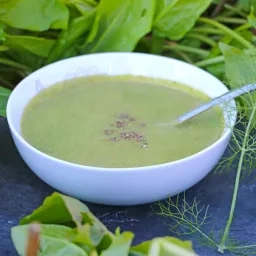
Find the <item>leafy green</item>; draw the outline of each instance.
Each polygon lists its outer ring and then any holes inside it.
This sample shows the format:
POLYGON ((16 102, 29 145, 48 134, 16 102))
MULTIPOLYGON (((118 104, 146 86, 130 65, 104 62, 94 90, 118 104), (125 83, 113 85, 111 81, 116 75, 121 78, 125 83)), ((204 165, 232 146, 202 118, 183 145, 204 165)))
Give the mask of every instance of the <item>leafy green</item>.
MULTIPOLYGON (((41 251, 46 255, 56 253, 60 253, 59 255, 63 255, 62 253, 70 253, 70 255, 86 255, 84 251, 74 244, 70 242, 73 232, 71 228, 64 226, 59 225, 55 225, 49 224, 51 225, 41 225, 40 231, 40 235, 41 251)), ((14 244, 17 251, 20 255, 25 255, 25 249, 28 241, 28 232, 30 225, 23 225, 12 228, 11 232, 11 236, 14 244)))
POLYGON ((17 49, 22 48, 32 53, 42 57, 47 57, 49 54, 55 43, 55 40, 37 37, 32 36, 12 35, 6 35, 5 38, 5 45, 11 48, 12 47, 17 49))
POLYGON ((157 1, 158 8, 158 12, 155 18, 153 25, 153 30, 157 35, 161 36, 165 36, 172 40, 179 40, 184 37, 184 36, 194 25, 198 18, 206 9, 210 5, 212 1, 210 0, 198 0, 194 1, 180 0, 167 0, 169 1, 162 0, 157 1))
POLYGON ((95 7, 97 7, 98 3, 93 0, 67 0, 66 4, 69 5, 74 5, 79 12, 83 15, 85 16, 92 12, 94 9, 95 11, 95 7))
POLYGON ((40 221, 41 223, 54 224, 61 224, 73 222, 79 226, 82 222, 83 216, 82 218, 82 213, 90 213, 88 207, 83 204, 79 201, 66 196, 56 192, 50 196, 45 199, 42 205, 31 214, 23 218, 20 222, 21 225, 27 224, 31 223, 35 221, 40 221))
POLYGON ((238 5, 239 7, 248 11, 252 6, 255 7, 256 7, 256 0, 238 0, 238 5))
POLYGON ((98 6, 96 17, 91 30, 90 34, 82 48, 83 53, 87 52, 88 53, 112 51, 133 51, 140 38, 150 32, 154 13, 155 0, 139 0, 141 1, 133 0, 125 0, 121 1, 117 0, 107 1, 109 0, 101 0, 98 6))
MULTIPOLYGON (((221 43, 220 47, 225 59, 225 73, 228 80, 231 88, 238 88, 246 84, 252 83, 256 83, 256 74, 254 70, 256 63, 256 49, 247 53, 243 50, 221 43)), ((253 107, 255 101, 250 98, 256 96, 252 93, 249 95, 244 95, 241 99, 241 101, 244 105, 244 109, 247 118, 250 118, 253 107)))
POLYGON ((248 83, 255 83, 256 81, 256 74, 254 71, 254 67, 256 63, 256 48, 254 52, 250 50, 250 53, 247 53, 243 50, 221 43, 220 42, 220 47, 225 59, 225 71, 227 78, 230 82, 230 86, 234 88, 240 87, 248 83))
POLYGON ((2 0, 0 3, 0 21, 5 23, 12 27, 34 31, 44 31, 50 29, 66 29, 68 25, 69 13, 67 8, 62 1, 56 0, 40 0, 36 1, 32 0, 2 0))
POLYGON ((112 255, 126 256, 128 255, 133 238, 134 238, 134 234, 130 232, 123 232, 123 233, 119 235, 114 238, 112 243, 107 250, 103 251, 101 255, 102 256, 114 256, 112 255))
POLYGON ((5 88, 1 87, 0 88, 0 116, 6 116, 6 107, 8 99, 11 93, 11 91, 5 88))
POLYGON ((86 205, 75 199, 55 192, 50 196, 44 200, 43 204, 31 214, 22 219, 19 225, 12 228, 11 233, 12 240, 19 255, 26 256, 26 250, 30 235, 30 223, 35 222, 40 222, 39 237, 40 243, 39 256, 57 255, 58 256, 68 255, 81 256, 168 256, 196 256, 192 248, 192 244, 188 241, 183 241, 171 237, 157 238, 132 247, 134 236, 133 232, 121 232, 118 227, 114 235, 91 213, 86 205), (70 221, 77 225, 74 227, 69 227, 70 221))
POLYGON ((62 31, 55 45, 52 50, 49 54, 47 59, 47 63, 50 63, 63 58, 65 52, 68 48, 72 46, 74 47, 75 41, 85 33, 89 31, 93 23, 95 16, 95 10, 93 9, 92 11, 85 16, 83 16, 76 18, 71 21, 69 26, 67 30, 62 31))
MULTIPOLYGON (((150 250, 151 245, 152 247, 152 241, 145 241, 138 245, 131 248, 131 255, 137 256, 147 254, 150 250)), ((190 252, 193 252, 192 243, 189 241, 182 241, 176 238, 172 237, 164 237, 160 240, 167 242, 171 243, 171 244, 179 246, 185 249, 190 252)))
POLYGON ((143 255, 153 256, 157 255, 162 256, 176 256, 180 255, 187 256, 196 256, 191 246, 191 243, 186 241, 181 241, 175 238, 169 237, 166 237, 162 238, 156 238, 151 241, 148 241, 141 244, 137 246, 132 248, 130 253, 129 256, 145 256, 143 255))

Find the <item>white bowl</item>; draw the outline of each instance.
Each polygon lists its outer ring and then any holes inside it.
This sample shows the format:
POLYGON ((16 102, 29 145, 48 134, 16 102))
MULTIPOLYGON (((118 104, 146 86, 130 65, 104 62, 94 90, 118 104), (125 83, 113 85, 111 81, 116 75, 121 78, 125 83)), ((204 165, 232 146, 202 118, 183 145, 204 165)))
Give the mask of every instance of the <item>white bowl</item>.
POLYGON ((228 128, 223 131, 221 138, 209 147, 198 153, 181 160, 159 165, 134 168, 103 168, 77 165, 54 158, 39 151, 27 143, 20 134, 20 121, 25 107, 32 98, 42 89, 40 85, 36 84, 36 80, 40 80, 46 88, 58 82, 75 77, 102 74, 112 75, 129 74, 168 79, 186 84, 203 92, 210 97, 215 97, 227 92, 228 90, 220 81, 210 74, 192 65, 170 58, 138 53, 100 53, 71 58, 57 62, 42 68, 31 74, 18 84, 10 96, 7 107, 7 117, 12 136, 18 150, 24 161, 37 176, 52 187, 61 192, 85 201, 96 203, 112 205, 129 205, 142 204, 160 200, 177 194, 196 184, 210 172, 222 156, 229 142, 236 115, 234 100, 227 106, 233 108, 224 111, 228 128))

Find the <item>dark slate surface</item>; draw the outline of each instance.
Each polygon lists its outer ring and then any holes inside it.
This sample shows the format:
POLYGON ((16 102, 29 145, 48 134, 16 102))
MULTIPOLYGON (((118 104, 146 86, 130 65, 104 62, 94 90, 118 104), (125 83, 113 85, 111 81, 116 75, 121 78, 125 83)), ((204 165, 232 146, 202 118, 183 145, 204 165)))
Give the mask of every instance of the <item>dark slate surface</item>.
MULTIPOLYGON (((10 228, 18 223, 19 219, 40 205, 44 198, 52 193, 53 189, 37 178, 24 163, 16 150, 10 135, 7 123, 5 119, 0 118, 0 196, 1 200, 0 205, 0 255, 16 255, 10 236, 10 228)), ((164 220, 159 216, 154 215, 148 216, 151 211, 151 206, 147 205, 131 207, 112 207, 88 204, 90 208, 107 226, 110 230, 114 230, 118 225, 123 230, 129 230, 135 233, 136 237, 135 242, 136 243, 158 236, 172 235, 167 226, 163 222, 171 223, 171 220, 164 220)), ((202 205, 210 205, 209 211, 213 217, 213 222, 209 227, 213 225, 216 230, 220 230, 224 227, 230 205, 233 188, 235 173, 231 172, 218 175, 211 174, 202 181, 187 192, 187 201, 192 202, 195 196, 200 200, 202 205)), ((240 188, 240 192, 237 204, 237 209, 235 219, 231 231, 232 235, 241 241, 256 243, 256 185, 248 180, 243 181, 240 188)), ((200 256, 210 256, 219 255, 215 248, 201 247, 195 243, 195 249, 200 256)), ((189 235, 187 239, 197 240, 195 235, 189 235)), ((228 253, 224 255, 232 255, 228 253)))

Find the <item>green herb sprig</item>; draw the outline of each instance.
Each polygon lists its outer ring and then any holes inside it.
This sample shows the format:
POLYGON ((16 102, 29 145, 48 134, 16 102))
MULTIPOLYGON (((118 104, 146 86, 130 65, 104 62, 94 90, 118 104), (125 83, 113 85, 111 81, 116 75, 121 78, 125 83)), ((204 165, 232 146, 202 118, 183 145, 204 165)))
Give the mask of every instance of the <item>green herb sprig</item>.
MULTIPOLYGON (((234 254, 241 255, 256 255, 256 244, 250 243, 244 244, 231 236, 230 231, 234 216, 240 181, 246 175, 250 175, 252 171, 256 166, 256 142, 255 138, 256 124, 256 93, 250 93, 238 99, 237 108, 238 113, 237 126, 232 131, 232 138, 229 150, 229 155, 221 160, 216 167, 215 172, 220 173, 226 171, 233 171, 236 167, 236 175, 234 188, 231 202, 229 215, 227 219, 226 226, 221 230, 216 230, 212 229, 209 233, 204 233, 204 226, 212 221, 209 211, 209 206, 200 206, 199 202, 195 199, 193 203, 188 205, 185 195, 181 198, 179 195, 176 200, 170 199, 163 203, 158 203, 155 212, 157 214, 171 219, 175 224, 169 228, 178 235, 189 235, 197 233, 200 244, 204 246, 209 246, 217 248, 218 252, 222 253, 229 251, 234 254)), ((226 65, 225 68, 230 87, 235 87, 250 83, 256 83, 256 77, 254 69, 256 61, 256 51, 249 53, 224 44, 219 44, 224 56, 226 65)))

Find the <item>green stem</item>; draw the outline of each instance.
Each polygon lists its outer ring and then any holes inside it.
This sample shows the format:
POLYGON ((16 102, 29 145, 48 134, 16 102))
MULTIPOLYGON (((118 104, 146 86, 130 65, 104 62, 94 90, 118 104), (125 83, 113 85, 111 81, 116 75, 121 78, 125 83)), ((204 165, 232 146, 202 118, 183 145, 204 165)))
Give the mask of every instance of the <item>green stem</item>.
POLYGON ((210 34, 215 34, 222 35, 224 34, 223 31, 222 31, 218 29, 206 27, 196 27, 194 28, 190 31, 203 33, 210 34))
POLYGON ((246 152, 246 149, 245 149, 251 126, 253 124, 253 120, 255 116, 256 109, 256 105, 254 105, 250 118, 248 122, 243 140, 242 148, 241 153, 239 160, 238 167, 236 175, 235 185, 232 200, 229 216, 221 241, 220 245, 218 246, 218 250, 220 253, 224 253, 224 251, 226 248, 225 244, 227 240, 229 235, 230 229, 233 219, 237 198, 240 180, 241 176, 242 168, 246 152))
POLYGON ((181 51, 193 53, 201 56, 204 58, 207 58, 209 54, 209 52, 205 50, 192 47, 178 44, 174 43, 173 44, 165 45, 163 48, 166 50, 181 50, 181 51))
POLYGON ((221 30, 225 33, 231 36, 247 48, 252 49, 254 49, 255 48, 253 44, 252 44, 241 36, 224 25, 214 20, 202 17, 197 21, 211 25, 215 27, 216 27, 221 30))
POLYGON ((10 81, 3 79, 5 78, 0 77, 0 83, 5 87, 11 89, 13 89, 14 85, 9 82, 10 81))
POLYGON ((220 55, 222 56, 219 56, 212 58, 201 61, 194 63, 194 65, 196 65, 198 67, 204 67, 209 66, 214 64, 218 64, 224 62, 224 56, 220 55))
POLYGON ((185 53, 181 51, 175 51, 176 54, 180 56, 183 60, 191 64, 193 63, 193 60, 185 53))
POLYGON ((25 71, 30 71, 30 68, 28 66, 18 63, 14 61, 2 58, 0 58, 0 64, 3 64, 9 66, 14 67, 18 69, 27 70, 25 71))
POLYGON ((151 54, 155 54, 160 55, 162 54, 162 49, 163 49, 162 47, 164 43, 165 39, 163 38, 158 37, 153 35, 152 37, 151 46, 151 54))
POLYGON ((242 17, 246 18, 247 16, 247 14, 240 10, 240 9, 233 6, 229 4, 225 4, 224 7, 228 10, 230 10, 239 15, 242 17))
POLYGON ((239 18, 225 17, 219 16, 221 17, 216 17, 215 20, 221 22, 225 23, 238 24, 243 24, 247 23, 247 20, 245 19, 239 18))
POLYGON ((204 35, 199 34, 195 33, 192 32, 191 34, 191 32, 187 34, 186 37, 187 38, 191 38, 196 39, 203 42, 204 43, 209 45, 213 47, 217 45, 217 43, 212 39, 204 35))

